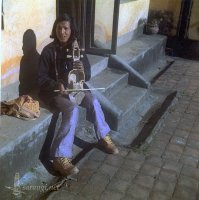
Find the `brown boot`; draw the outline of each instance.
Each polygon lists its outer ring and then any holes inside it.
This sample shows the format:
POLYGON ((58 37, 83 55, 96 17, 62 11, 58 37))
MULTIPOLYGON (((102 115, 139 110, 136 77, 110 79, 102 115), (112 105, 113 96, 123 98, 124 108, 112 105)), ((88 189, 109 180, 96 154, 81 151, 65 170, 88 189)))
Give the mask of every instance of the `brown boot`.
POLYGON ((118 149, 112 141, 109 135, 106 135, 103 139, 99 140, 99 143, 98 143, 101 148, 107 153, 112 154, 118 154, 119 152, 119 150, 118 149))
POLYGON ((54 170, 55 170, 61 174, 62 176, 66 176, 74 174, 77 174, 79 171, 79 169, 72 164, 68 158, 62 157, 57 157, 53 160, 53 164, 54 170))

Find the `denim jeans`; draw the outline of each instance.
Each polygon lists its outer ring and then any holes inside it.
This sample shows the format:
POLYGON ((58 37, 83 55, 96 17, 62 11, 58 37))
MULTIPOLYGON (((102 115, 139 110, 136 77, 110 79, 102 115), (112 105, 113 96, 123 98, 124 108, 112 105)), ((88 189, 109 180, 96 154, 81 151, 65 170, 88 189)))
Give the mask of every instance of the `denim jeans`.
MULTIPOLYGON (((51 157, 63 157, 72 158, 72 148, 74 140, 75 132, 78 122, 78 114, 79 116, 78 106, 71 102, 67 97, 61 96, 55 96, 52 101, 51 104, 53 108, 56 112, 61 112, 62 114, 62 121, 57 133, 54 136, 51 147, 51 157)), ((80 106, 86 108, 87 114, 86 112, 86 117, 88 121, 92 122, 94 125, 97 137, 99 140, 105 137, 110 131, 110 129, 107 123, 106 123, 104 115, 100 104, 96 98, 92 96, 93 95, 89 92, 85 92, 85 96, 80 106)))

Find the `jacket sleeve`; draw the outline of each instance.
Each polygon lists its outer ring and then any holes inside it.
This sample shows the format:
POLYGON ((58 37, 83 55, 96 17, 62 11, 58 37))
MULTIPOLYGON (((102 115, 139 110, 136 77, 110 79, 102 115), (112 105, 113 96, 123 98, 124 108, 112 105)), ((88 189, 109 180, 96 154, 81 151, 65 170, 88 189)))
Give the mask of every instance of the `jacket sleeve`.
POLYGON ((53 51, 49 51, 49 49, 44 49, 41 54, 39 62, 39 66, 38 81, 40 89, 40 90, 47 91, 52 91, 59 88, 59 83, 60 82, 56 81, 56 77, 54 73, 54 77, 50 76, 50 70, 51 68, 51 72, 54 66, 54 62, 53 51))

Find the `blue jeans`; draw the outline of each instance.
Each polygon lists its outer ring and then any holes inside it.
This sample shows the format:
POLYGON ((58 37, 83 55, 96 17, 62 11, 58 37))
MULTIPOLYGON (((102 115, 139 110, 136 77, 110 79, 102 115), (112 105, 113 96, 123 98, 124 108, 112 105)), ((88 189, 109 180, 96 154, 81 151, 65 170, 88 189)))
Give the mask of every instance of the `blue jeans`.
MULTIPOLYGON (((72 158, 72 148, 74 140, 75 132, 76 127, 77 127, 79 111, 78 110, 78 106, 71 102, 67 97, 61 96, 58 96, 54 97, 51 104, 55 109, 57 111, 62 113, 62 121, 57 133, 54 136, 51 147, 51 157, 63 157, 72 158)), ((102 139, 103 138, 110 132, 110 128, 106 122, 105 119, 101 106, 97 99, 89 92, 85 92, 85 96, 80 106, 86 108, 87 114, 87 120, 91 121, 94 125, 98 139, 102 139)))

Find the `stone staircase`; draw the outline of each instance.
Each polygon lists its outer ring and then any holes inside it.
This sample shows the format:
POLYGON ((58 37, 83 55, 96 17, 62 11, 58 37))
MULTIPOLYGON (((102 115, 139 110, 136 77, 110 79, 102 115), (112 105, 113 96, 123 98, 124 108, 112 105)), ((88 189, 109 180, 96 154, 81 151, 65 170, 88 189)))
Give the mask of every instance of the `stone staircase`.
MULTIPOLYGON (((161 105, 166 97, 172 91, 164 91, 150 86, 150 81, 169 65, 164 54, 164 50, 166 38, 158 35, 150 36, 144 35, 117 48, 117 55, 113 55, 108 58, 99 56, 87 55, 92 66, 91 70, 92 78, 88 83, 90 88, 100 87, 104 87, 105 91, 91 91, 99 100, 102 106, 106 119, 112 129, 111 136, 118 145, 130 145, 139 133, 146 122, 150 117, 161 105)), ((40 164, 38 157, 48 129, 52 116, 46 109, 41 108, 41 114, 40 118, 34 121, 24 121, 11 117, 1 116, 0 154, 0 168, 1 174, 5 174, 5 176, 0 176, 0 184, 2 196, 7 200, 8 191, 4 186, 13 186, 14 177, 17 171, 22 176, 28 174, 33 169, 40 164)), ((85 110, 81 108, 80 122, 75 135, 82 141, 86 141, 92 143, 96 141, 93 125, 85 119, 85 110)), ((18 82, 2 89, 2 100, 8 100, 16 97, 16 90, 13 95, 9 91, 17 88, 18 82)), ((82 146, 78 144, 78 140, 76 140, 74 147, 74 155, 77 156, 82 150, 82 146)), ((43 172, 46 170, 42 168, 43 172)))
POLYGON ((157 35, 142 35, 139 37, 135 39, 137 40, 133 40, 117 48, 117 56, 121 58, 139 73, 148 81, 150 82, 154 76, 164 69, 167 64, 168 64, 166 59, 165 56, 166 38, 165 36, 157 35))

